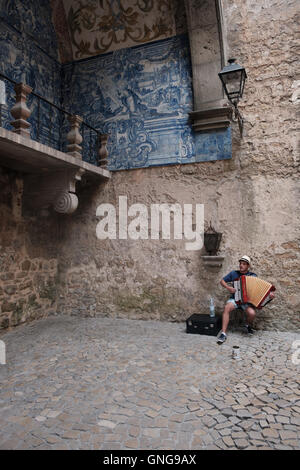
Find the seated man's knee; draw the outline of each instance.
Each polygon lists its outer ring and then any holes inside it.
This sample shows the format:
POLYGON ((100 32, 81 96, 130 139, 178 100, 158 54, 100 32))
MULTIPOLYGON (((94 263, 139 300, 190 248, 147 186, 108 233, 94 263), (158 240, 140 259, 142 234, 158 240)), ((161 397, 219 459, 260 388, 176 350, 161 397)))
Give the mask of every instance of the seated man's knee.
POLYGON ((229 313, 236 308, 234 304, 232 302, 228 302, 228 304, 227 302, 224 308, 224 313, 229 313))
POLYGON ((250 307, 249 306, 246 310, 247 315, 252 318, 254 318, 256 314, 256 310, 255 312, 254 308, 250 307))

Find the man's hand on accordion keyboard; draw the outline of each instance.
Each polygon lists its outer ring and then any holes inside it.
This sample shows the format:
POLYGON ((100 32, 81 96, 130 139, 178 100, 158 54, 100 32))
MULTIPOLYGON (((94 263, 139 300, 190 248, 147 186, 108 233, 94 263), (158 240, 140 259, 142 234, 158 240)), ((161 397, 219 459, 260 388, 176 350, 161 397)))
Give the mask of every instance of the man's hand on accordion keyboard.
POLYGON ((236 290, 234 287, 228 286, 227 288, 230 293, 233 294, 237 291, 236 290))
POLYGON ((234 287, 227 283, 222 279, 220 282, 221 285, 225 288, 232 294, 233 294, 237 291, 236 290, 234 287))

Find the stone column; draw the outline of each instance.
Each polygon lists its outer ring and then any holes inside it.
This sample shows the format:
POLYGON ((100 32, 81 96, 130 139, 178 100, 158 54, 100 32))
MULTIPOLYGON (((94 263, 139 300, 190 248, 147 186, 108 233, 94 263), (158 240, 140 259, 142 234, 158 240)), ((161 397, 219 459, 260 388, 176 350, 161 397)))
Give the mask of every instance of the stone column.
POLYGON ((107 166, 108 160, 108 156, 107 143, 109 138, 109 134, 100 134, 99 137, 99 151, 98 153, 99 157, 98 161, 100 166, 105 167, 107 166))
POLYGON ((15 105, 11 108, 11 113, 15 120, 10 123, 15 129, 12 131, 24 137, 30 138, 30 123, 27 122, 27 120, 31 114, 31 110, 27 106, 26 102, 28 94, 31 94, 32 88, 25 84, 22 83, 14 85, 14 89, 16 93, 16 101, 15 105))
POLYGON ((82 160, 82 155, 81 153, 82 149, 80 145, 83 139, 79 131, 80 124, 81 124, 83 120, 80 116, 76 115, 72 115, 68 117, 68 118, 71 125, 71 129, 67 135, 68 144, 67 147, 67 153, 81 160, 82 160))
POLYGON ((224 100, 222 86, 218 74, 221 70, 224 63, 222 19, 220 0, 185 0, 192 64, 192 68, 194 99, 194 111, 190 113, 193 123, 193 127, 195 131, 228 127, 230 123, 231 109, 227 104, 227 100, 224 100))

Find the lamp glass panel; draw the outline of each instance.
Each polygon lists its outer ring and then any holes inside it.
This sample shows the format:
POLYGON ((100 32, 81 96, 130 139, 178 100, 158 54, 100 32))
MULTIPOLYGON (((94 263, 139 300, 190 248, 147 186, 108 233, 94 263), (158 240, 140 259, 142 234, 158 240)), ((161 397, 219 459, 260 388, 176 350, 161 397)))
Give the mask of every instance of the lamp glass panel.
POLYGON ((239 72, 234 72, 232 73, 224 74, 223 77, 223 81, 226 86, 228 94, 235 93, 239 93, 240 89, 241 75, 239 72))

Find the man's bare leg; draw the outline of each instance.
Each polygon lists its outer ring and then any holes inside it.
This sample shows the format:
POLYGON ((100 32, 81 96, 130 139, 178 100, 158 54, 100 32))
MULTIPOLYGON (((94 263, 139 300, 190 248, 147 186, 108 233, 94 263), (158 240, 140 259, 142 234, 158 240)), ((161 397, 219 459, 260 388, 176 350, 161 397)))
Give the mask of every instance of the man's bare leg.
POLYGON ((247 317, 247 321, 249 325, 252 325, 256 315, 256 311, 251 307, 247 307, 246 312, 247 317))
POLYGON ((230 318, 230 312, 234 310, 236 308, 233 303, 230 302, 225 305, 222 317, 222 332, 226 334, 230 318))
POLYGON ((247 307, 245 311, 247 316, 247 327, 248 333, 253 334, 254 332, 254 330, 252 328, 253 323, 256 315, 256 312, 254 308, 252 307, 247 307))
POLYGON ((217 344, 221 345, 222 344, 226 341, 227 336, 226 333, 230 317, 230 312, 236 308, 234 304, 231 302, 229 302, 225 305, 222 318, 222 329, 218 336, 217 343, 217 344))

